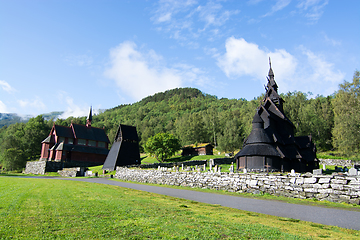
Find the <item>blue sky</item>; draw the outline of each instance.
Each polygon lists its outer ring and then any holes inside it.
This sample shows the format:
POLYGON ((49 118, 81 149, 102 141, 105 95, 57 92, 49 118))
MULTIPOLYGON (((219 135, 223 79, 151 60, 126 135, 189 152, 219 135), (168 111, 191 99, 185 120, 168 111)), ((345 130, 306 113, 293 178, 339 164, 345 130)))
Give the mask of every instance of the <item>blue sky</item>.
POLYGON ((360 67, 360 14, 360 1, 316 0, 259 0, 199 1, 193 0, 129 1, 33 0, 0 0, 0 112, 36 115, 53 111, 65 111, 63 117, 87 115, 90 104, 96 109, 107 109, 122 104, 133 103, 155 93, 178 87, 195 87, 206 93, 227 98, 245 98, 250 100, 263 93, 269 67, 268 58, 271 57, 272 67, 281 93, 292 91, 312 92, 312 96, 333 94, 344 80, 351 81, 354 71, 360 67))

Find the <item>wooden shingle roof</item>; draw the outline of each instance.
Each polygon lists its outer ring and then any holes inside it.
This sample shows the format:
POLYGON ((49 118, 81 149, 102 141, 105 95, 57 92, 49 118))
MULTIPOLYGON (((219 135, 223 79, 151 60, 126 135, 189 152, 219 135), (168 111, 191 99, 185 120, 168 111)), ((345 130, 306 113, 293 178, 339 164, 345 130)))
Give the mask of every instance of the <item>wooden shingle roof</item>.
POLYGON ((75 138, 85 139, 97 141, 105 142, 109 143, 110 142, 104 130, 104 129, 93 127, 87 127, 84 125, 77 124, 73 124, 71 125, 74 131, 75 138))

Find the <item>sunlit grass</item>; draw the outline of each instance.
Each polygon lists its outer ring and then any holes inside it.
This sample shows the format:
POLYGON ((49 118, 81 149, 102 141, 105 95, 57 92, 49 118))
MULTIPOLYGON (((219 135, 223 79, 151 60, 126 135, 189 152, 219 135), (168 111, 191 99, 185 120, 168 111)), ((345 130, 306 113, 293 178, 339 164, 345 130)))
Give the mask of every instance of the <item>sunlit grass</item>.
POLYGON ((56 238, 65 239, 303 239, 328 237, 334 239, 355 239, 360 236, 358 231, 300 221, 295 219, 289 219, 276 217, 228 208, 217 205, 204 204, 198 202, 133 190, 114 186, 83 182, 46 179, 26 179, 11 177, 0 177, 0 239, 52 239, 56 238))

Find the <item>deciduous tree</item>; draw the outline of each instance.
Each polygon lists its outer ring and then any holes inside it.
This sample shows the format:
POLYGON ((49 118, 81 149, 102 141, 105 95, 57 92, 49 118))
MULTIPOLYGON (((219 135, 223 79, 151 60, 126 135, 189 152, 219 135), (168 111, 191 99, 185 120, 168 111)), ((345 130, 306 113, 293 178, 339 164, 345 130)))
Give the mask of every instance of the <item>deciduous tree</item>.
POLYGON ((354 153, 358 153, 360 149, 360 81, 360 72, 356 71, 351 82, 346 81, 342 84, 340 84, 340 88, 336 94, 333 101, 334 113, 333 143, 338 149, 348 155, 352 155, 354 153))
POLYGON ((156 159, 160 162, 162 162, 167 159, 174 155, 176 151, 180 150, 181 146, 178 139, 173 135, 168 133, 159 133, 154 136, 149 138, 146 143, 145 148, 146 151, 152 155, 156 157, 156 159))

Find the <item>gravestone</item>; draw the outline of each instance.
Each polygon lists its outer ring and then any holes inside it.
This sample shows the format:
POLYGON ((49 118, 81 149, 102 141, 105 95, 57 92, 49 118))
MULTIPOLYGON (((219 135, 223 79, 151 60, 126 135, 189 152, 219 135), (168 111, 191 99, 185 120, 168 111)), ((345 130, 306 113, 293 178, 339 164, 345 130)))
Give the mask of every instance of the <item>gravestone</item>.
POLYGON ((229 171, 230 173, 234 173, 234 167, 233 162, 230 166, 229 171))
POLYGON ((313 169, 313 174, 316 175, 322 175, 322 169, 313 169))
POLYGON ((210 159, 209 162, 209 166, 214 166, 214 159, 210 159))
POLYGON ((350 168, 348 172, 348 173, 350 176, 354 176, 358 175, 358 170, 355 168, 350 168))

